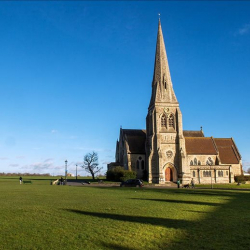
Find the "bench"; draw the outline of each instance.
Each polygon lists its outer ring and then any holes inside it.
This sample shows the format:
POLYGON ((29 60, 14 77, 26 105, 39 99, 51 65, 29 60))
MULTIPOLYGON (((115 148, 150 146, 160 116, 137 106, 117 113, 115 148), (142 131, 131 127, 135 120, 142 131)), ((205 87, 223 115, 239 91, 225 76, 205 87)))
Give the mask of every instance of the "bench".
POLYGON ((23 180, 23 184, 32 184, 32 181, 28 180, 24 181, 23 180))

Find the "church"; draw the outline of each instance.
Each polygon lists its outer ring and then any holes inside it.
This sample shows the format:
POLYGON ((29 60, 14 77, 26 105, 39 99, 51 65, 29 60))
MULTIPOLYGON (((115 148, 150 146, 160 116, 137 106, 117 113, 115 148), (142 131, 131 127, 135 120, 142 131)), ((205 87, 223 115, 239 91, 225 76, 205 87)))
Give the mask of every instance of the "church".
POLYGON ((200 131, 191 131, 183 130, 182 114, 172 84, 164 41, 160 20, 159 19, 153 79, 152 84, 152 92, 146 119, 146 130, 130 129, 120 129, 119 139, 116 144, 115 162, 108 164, 108 170, 120 165, 127 170, 134 170, 137 174, 137 178, 145 179, 150 183, 163 184, 180 181, 184 184, 188 184, 193 179, 196 184, 215 183, 230 183, 234 182, 234 176, 243 174, 241 157, 233 138, 222 138, 206 137, 201 127, 200 131))

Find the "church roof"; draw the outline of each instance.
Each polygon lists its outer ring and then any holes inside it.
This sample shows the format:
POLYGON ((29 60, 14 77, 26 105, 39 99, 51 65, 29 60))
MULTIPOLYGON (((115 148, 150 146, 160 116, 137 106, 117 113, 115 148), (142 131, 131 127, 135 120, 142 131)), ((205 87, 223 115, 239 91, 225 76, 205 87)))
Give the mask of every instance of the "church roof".
POLYGON ((238 164, 241 158, 241 155, 240 155, 236 146, 232 138, 214 138, 217 148, 219 152, 220 159, 222 164, 238 164))
MULTIPOLYGON (((232 138, 223 138, 203 137, 185 137, 185 138, 186 151, 188 155, 219 155, 220 160, 222 164, 237 164, 241 161, 241 156, 232 138)), ((184 135, 185 136, 185 132, 184 135)))
POLYGON ((215 155, 219 154, 217 153, 215 145, 212 138, 210 137, 185 137, 185 139, 186 151, 188 155, 196 154, 199 155, 199 154, 204 155, 215 155))
POLYGON ((184 137, 204 137, 203 131, 202 130, 196 131, 187 130, 183 130, 183 133, 184 137))
POLYGON ((145 154, 145 148, 146 134, 146 130, 127 129, 122 129, 124 137, 125 138, 127 142, 129 147, 129 152, 127 153, 136 154, 145 154))

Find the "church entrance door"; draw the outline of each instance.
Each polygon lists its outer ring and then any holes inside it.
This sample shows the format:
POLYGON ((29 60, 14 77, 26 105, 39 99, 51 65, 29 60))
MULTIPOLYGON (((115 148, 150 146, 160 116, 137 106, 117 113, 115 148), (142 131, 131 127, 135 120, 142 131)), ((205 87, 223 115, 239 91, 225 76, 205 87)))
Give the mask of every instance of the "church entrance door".
POLYGON ((173 172, 171 168, 169 166, 167 169, 166 167, 165 174, 165 181, 173 181, 173 172))

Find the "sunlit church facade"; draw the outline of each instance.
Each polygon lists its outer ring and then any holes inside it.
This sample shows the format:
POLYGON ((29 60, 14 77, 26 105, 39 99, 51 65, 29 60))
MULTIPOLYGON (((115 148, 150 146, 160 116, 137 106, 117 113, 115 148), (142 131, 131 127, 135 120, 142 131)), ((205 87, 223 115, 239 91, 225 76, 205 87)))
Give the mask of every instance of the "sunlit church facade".
POLYGON ((108 169, 121 165, 124 169, 136 171, 138 178, 147 179, 149 183, 164 184, 171 182, 175 182, 179 179, 184 184, 190 183, 192 178, 197 183, 229 183, 234 182, 234 175, 242 175, 242 164, 241 157, 233 138, 221 138, 205 137, 202 128, 198 131, 189 131, 183 130, 182 115, 176 96, 173 89, 167 57, 160 21, 159 19, 156 49, 154 71, 152 86, 152 94, 148 109, 148 113, 146 119, 146 130, 126 129, 120 129, 120 134, 116 146, 115 162, 108 164, 108 169))

